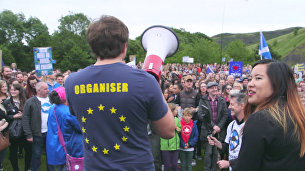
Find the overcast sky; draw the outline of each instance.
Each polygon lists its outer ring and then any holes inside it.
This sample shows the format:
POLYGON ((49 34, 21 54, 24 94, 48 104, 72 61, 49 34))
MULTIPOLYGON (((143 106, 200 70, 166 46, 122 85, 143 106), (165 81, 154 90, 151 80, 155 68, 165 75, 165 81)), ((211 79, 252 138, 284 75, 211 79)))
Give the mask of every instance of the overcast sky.
POLYGON ((5 9, 10 10, 15 13, 23 13, 28 18, 31 16, 39 18, 42 22, 48 26, 50 33, 53 33, 59 25, 58 21, 62 16, 66 16, 70 13, 82 13, 91 19, 96 19, 103 15, 112 15, 120 19, 128 26, 130 33, 130 38, 133 39, 138 36, 147 28, 153 25, 163 25, 176 28, 183 28, 187 31, 192 32, 200 32, 205 34, 211 36, 221 33, 246 33, 260 31, 268 31, 298 26, 305 27, 305 0, 187 0, 94 0, 0 0, 0 13, 5 9))

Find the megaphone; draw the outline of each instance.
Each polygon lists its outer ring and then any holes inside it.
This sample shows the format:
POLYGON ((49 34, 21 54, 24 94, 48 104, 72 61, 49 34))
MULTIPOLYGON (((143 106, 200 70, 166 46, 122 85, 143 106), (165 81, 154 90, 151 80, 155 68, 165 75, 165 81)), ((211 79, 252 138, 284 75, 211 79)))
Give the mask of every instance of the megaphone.
POLYGON ((166 57, 169 57, 173 55, 177 52, 179 45, 179 41, 177 36, 175 32, 169 28, 164 26, 159 25, 155 25, 148 28, 144 31, 141 37, 141 42, 142 46, 146 52, 146 56, 143 67, 142 69, 147 72, 153 75, 158 81, 160 80, 161 72, 164 61, 166 57))

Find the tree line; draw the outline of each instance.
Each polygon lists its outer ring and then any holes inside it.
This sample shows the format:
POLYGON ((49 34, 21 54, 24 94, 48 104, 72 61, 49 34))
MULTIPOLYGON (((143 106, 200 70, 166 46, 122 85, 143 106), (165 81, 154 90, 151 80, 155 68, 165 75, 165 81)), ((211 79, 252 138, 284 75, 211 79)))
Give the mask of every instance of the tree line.
MULTIPOLYGON (((2 50, 3 62, 7 65, 14 62, 18 64, 18 68, 24 71, 29 71, 34 70, 34 66, 33 47, 52 47, 52 51, 53 59, 57 61, 52 67, 61 69, 64 71, 68 69, 74 71, 94 63, 89 47, 86 41, 86 37, 87 29, 91 19, 82 13, 71 13, 60 18, 58 29, 54 33, 50 34, 47 26, 36 17, 25 18, 24 14, 20 13, 16 14, 8 10, 5 10, 0 13, 0 50, 2 50)), ((257 55, 258 50, 251 52, 241 40, 232 41, 227 47, 223 48, 217 43, 203 33, 190 33, 183 29, 172 28, 176 33, 179 39, 180 45, 176 54, 172 57, 166 59, 165 63, 182 63, 182 56, 189 56, 194 58, 194 63, 221 63, 222 57, 226 57, 227 61, 232 58, 236 61, 242 61, 246 64, 255 62, 261 58, 257 55)), ((138 62, 143 62, 146 54, 141 46, 140 35, 134 40, 129 39, 127 53, 125 61, 129 63, 129 55, 135 55, 138 62)))

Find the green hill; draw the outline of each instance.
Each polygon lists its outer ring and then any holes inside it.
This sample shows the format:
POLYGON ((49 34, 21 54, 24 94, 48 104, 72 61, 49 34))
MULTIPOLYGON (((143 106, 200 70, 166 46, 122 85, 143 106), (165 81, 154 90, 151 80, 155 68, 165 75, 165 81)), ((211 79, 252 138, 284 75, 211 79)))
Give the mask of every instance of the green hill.
MULTIPOLYGON (((267 41, 269 48, 272 48, 273 51, 280 56, 282 61, 289 63, 287 64, 304 63, 305 61, 305 28, 299 27, 294 27, 278 30, 265 32, 263 31, 264 36, 267 41), (294 32, 297 30, 297 33, 294 32)), ((260 40, 259 31, 254 33, 236 34, 225 33, 214 36, 212 38, 214 41, 220 44, 221 42, 221 36, 222 38, 222 44, 224 48, 230 43, 235 40, 239 39, 243 41, 248 47, 251 52, 257 48, 260 40)))
MULTIPOLYGON (((219 34, 212 37, 213 40, 220 44, 221 42, 221 36, 222 38, 222 43, 223 47, 225 47, 231 42, 237 39, 243 40, 242 41, 247 45, 255 44, 255 43, 259 42, 260 39, 259 32, 255 32, 253 33, 235 34, 227 33, 219 34)), ((264 36, 266 40, 272 39, 286 34, 291 33, 296 29, 301 29, 301 27, 291 27, 293 28, 289 28, 273 31, 263 31, 264 36)))
MULTIPOLYGON (((293 32, 280 36, 276 37, 272 39, 267 39, 266 37, 267 43, 268 45, 272 47, 272 49, 280 55, 282 60, 290 64, 301 63, 305 62, 305 28, 300 28, 295 36, 295 33, 293 32)), ((251 50, 257 48, 259 43, 258 42, 247 47, 251 50)), ((265 37, 265 32, 264 35, 265 37)))

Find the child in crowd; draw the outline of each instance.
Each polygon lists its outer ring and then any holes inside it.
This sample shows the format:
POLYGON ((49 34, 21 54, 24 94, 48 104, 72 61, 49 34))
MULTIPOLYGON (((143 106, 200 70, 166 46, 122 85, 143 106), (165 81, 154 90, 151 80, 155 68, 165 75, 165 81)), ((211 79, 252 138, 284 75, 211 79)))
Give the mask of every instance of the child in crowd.
POLYGON ((168 105, 174 116, 175 123, 176 127, 175 131, 175 135, 174 137, 170 139, 166 139, 160 138, 160 147, 164 165, 164 171, 169 171, 171 168, 172 170, 173 171, 177 171, 178 167, 177 162, 178 164, 179 149, 180 143, 180 139, 178 134, 181 130, 181 127, 180 120, 177 118, 178 108, 175 103, 169 103, 168 105))
POLYGON ((192 169, 192 159, 194 150, 194 146, 196 145, 198 138, 198 131, 196 123, 198 121, 194 121, 191 119, 193 114, 193 110, 190 108, 186 108, 183 110, 183 114, 181 122, 181 126, 180 143, 180 149, 181 171, 191 171, 192 169))

